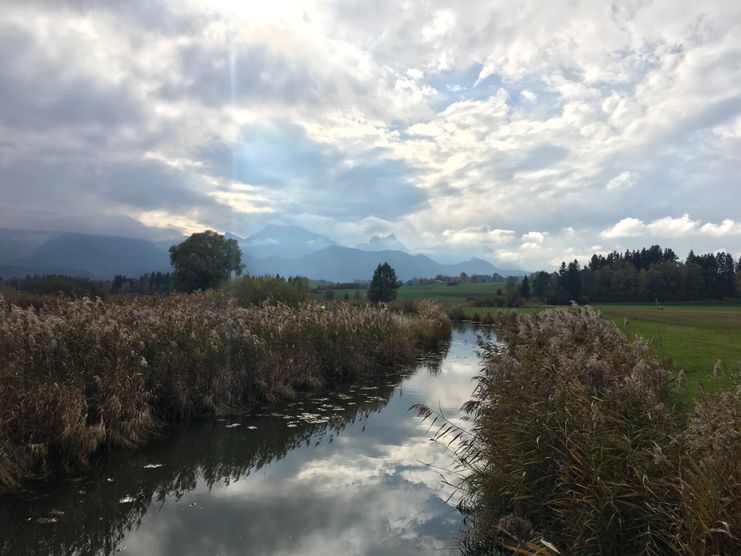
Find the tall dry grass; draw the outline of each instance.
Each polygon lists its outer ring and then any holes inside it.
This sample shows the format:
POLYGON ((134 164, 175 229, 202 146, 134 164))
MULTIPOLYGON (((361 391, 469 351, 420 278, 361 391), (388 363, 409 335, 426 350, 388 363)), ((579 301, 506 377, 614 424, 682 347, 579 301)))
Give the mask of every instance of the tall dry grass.
MULTIPOLYGON (((453 444, 466 497, 463 506, 471 511, 470 528, 463 544, 470 553, 492 553, 502 549, 521 554, 586 554, 741 554, 741 400, 738 389, 701 401, 688 423, 670 410, 669 373, 650 356, 650 345, 643 339, 630 340, 592 308, 574 308, 533 314, 498 314, 495 326, 500 343, 482 346, 483 368, 472 400, 464 406, 473 421, 472 431, 461 431, 446 422, 437 438, 448 440, 455 434, 459 442, 453 444)), ((434 412, 419 406, 421 415, 431 417, 434 412)))
POLYGON ((382 371, 389 366, 413 361, 418 348, 430 348, 449 337, 451 324, 438 306, 422 303, 414 317, 382 308, 335 303, 326 308, 314 303, 293 308, 283 305, 241 308, 227 297, 211 293, 157 298, 135 298, 108 304, 99 300, 51 301, 38 309, 17 307, 0 299, 0 491, 16 486, 24 476, 87 463, 90 455, 101 449, 134 446, 146 439, 160 422, 246 408, 253 403, 276 402, 293 398, 296 393, 382 371))

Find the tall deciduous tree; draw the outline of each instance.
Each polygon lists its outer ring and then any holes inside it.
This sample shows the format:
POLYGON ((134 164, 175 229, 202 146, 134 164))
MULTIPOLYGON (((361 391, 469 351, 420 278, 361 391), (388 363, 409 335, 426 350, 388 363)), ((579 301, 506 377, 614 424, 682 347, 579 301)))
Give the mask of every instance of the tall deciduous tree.
POLYGON ((241 254, 237 241, 233 239, 228 239, 214 231, 209 230, 193 234, 180 244, 171 246, 169 251, 171 263, 174 267, 173 282, 175 289, 180 291, 191 292, 199 289, 204 290, 218 287, 228 281, 231 273, 241 274, 243 267, 241 260, 241 254))
POLYGON ((371 302, 387 302, 395 299, 398 287, 396 274, 393 268, 386 262, 378 265, 374 272, 368 292, 368 297, 371 302))

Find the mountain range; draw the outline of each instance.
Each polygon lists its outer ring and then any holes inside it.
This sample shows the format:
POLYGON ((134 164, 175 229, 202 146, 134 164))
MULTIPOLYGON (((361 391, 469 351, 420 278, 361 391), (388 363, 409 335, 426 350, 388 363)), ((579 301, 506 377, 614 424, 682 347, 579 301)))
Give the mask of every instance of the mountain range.
POLYGON ((93 235, 76 233, 16 230, 0 230, 0 277, 5 278, 16 276, 51 274, 63 274, 100 279, 110 279, 117 274, 136 276, 144 273, 170 270, 169 254, 167 250, 148 240, 113 236, 93 235))
MULTIPOLYGON (((253 274, 279 274, 285 276, 301 275, 311 279, 344 282, 369 279, 378 263, 386 261, 395 269, 399 279, 430 278, 439 275, 458 275, 462 272, 472 275, 524 275, 524 271, 501 269, 482 259, 474 258, 454 264, 442 264, 425 255, 408 253, 406 248, 393 234, 371 237, 367 243, 349 247, 339 245, 329 238, 296 226, 271 225, 246 238, 230 234, 225 234, 239 243, 247 271, 253 274)), ((39 274, 64 274, 101 279, 110 279, 117 274, 136 276, 144 273, 170 270, 168 247, 172 242, 154 242, 142 239, 63 232, 0 229, 0 278, 39 274)))

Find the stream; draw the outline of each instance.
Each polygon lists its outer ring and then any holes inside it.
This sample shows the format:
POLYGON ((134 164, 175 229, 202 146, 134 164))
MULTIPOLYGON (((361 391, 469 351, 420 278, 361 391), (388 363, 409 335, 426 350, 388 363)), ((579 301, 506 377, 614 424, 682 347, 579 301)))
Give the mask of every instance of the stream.
POLYGON ((139 450, 115 452, 98 459, 89 470, 61 478, 27 483, 22 493, 0 498, 0 554, 16 555, 121 554, 144 555, 284 555, 457 554, 456 541, 463 526, 462 516, 456 509, 458 494, 441 483, 440 471, 451 467, 451 458, 442 446, 431 442, 428 426, 408 408, 419 402, 441 411, 460 425, 459 408, 471 396, 478 367, 477 339, 489 332, 466 325, 454 331, 447 351, 420 359, 417 365, 393 372, 374 382, 357 384, 280 407, 258 410, 248 414, 169 427, 161 437, 139 450))

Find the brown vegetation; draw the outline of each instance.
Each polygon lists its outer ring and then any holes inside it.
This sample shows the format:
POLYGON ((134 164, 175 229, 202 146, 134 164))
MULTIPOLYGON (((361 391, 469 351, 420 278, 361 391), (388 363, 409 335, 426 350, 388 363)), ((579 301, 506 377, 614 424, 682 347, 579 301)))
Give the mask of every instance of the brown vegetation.
POLYGON ((451 323, 435 304, 419 303, 414 318, 382 308, 337 303, 324 308, 317 304, 304 304, 295 309, 281 304, 241 308, 227 298, 214 292, 163 298, 133 298, 113 304, 86 299, 74 301, 54 300, 37 309, 16 307, 0 298, 0 491, 17 485, 24 476, 87 463, 89 456, 102 448, 135 446, 147 438, 160 422, 240 409, 255 403, 276 402, 292 398, 295 393, 373 373, 389 366, 412 361, 418 347, 428 348, 449 337, 451 323))
MULTIPOLYGON (((689 419, 670 410, 669 373, 650 356, 650 345, 640 337, 632 341, 592 308, 575 308, 568 310, 552 310, 533 315, 511 313, 497 315, 496 331, 502 343, 482 347, 483 368, 474 397, 465 407, 473 419, 473 431, 463 431, 446 422, 437 438, 457 437, 455 451, 467 498, 463 505, 472 511, 471 527, 464 546, 473 553, 505 549, 521 554, 552 554, 555 547, 563 554, 741 554, 741 391, 737 389, 702 399, 689 419)), ((433 416, 429 408, 417 407, 422 416, 433 416)))

